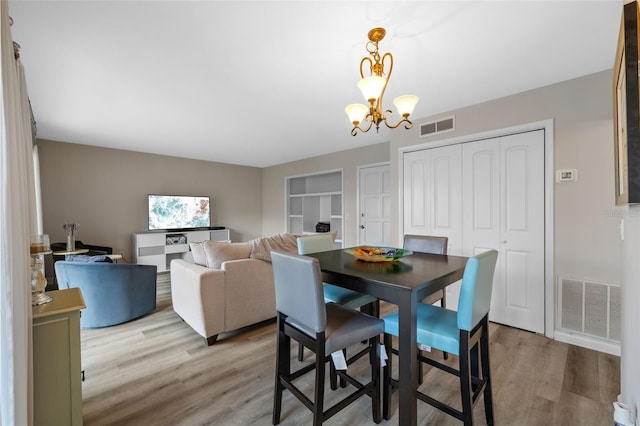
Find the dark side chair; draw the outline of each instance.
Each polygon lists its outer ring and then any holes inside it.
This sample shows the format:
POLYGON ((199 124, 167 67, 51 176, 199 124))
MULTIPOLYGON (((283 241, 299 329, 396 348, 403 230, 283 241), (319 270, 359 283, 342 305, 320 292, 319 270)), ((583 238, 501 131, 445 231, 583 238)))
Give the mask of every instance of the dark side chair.
POLYGON ((280 424, 283 391, 287 389, 308 408, 313 412, 313 425, 319 425, 360 397, 366 395, 372 398, 372 412, 374 423, 381 422, 380 406, 379 349, 379 336, 383 331, 383 322, 379 319, 335 303, 325 304, 321 273, 318 260, 313 258, 280 251, 271 251, 274 278, 277 318, 277 344, 273 415, 273 425, 280 424), (325 362, 331 362, 331 354, 362 341, 368 341, 371 370, 371 381, 365 385, 348 375, 346 371, 338 370, 338 375, 357 389, 325 411, 324 402, 325 362), (300 342, 316 354, 315 362, 302 367, 295 371, 291 371, 291 338, 300 342), (293 382, 305 374, 315 370, 315 390, 313 399, 308 398, 293 382))
MULTIPOLYGON (((417 342, 458 356, 460 366, 456 369, 419 354, 417 360, 459 377, 462 406, 462 410, 457 409, 421 392, 417 392, 419 399, 456 418, 463 421, 465 426, 473 424, 473 407, 479 396, 484 395, 486 424, 493 425, 493 408, 490 372, 488 315, 490 307, 494 274, 498 251, 489 250, 470 258, 467 262, 463 277, 457 312, 429 304, 419 303, 417 309, 417 342)), ((389 352, 387 363, 383 370, 384 391, 383 400, 383 414, 385 419, 390 419, 391 392, 399 383, 391 377, 392 360, 389 352)), ((390 348, 392 335, 398 336, 398 311, 384 317, 385 329, 385 347, 390 348)))
MULTIPOLYGON (((404 241, 403 248, 416 252, 436 254, 446 255, 447 253, 448 237, 431 236, 421 235, 412 235, 408 234, 404 236, 404 241)), ((444 289, 436 292, 430 295, 421 302, 431 304, 438 302, 440 302, 441 307, 446 307, 446 294, 444 289)))

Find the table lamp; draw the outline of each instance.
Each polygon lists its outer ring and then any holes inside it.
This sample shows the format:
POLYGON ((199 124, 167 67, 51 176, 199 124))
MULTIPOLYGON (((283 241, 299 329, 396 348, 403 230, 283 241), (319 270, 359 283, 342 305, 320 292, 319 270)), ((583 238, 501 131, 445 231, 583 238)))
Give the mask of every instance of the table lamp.
POLYGON ((48 303, 52 301, 51 297, 44 293, 47 283, 44 273, 44 255, 51 253, 49 235, 47 234, 39 234, 31 236, 30 246, 31 264, 31 281, 32 305, 38 305, 48 303))

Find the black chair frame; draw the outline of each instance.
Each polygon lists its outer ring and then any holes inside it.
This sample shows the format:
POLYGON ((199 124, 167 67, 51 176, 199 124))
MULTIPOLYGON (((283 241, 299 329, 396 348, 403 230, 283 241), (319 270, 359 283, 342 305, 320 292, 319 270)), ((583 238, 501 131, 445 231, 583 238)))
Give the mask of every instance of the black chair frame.
MULTIPOLYGON (((487 425, 493 425, 494 420, 491 382, 490 377, 488 314, 470 331, 460 330, 460 344, 459 369, 456 369, 427 357, 423 356, 422 352, 418 351, 418 361, 435 367, 456 376, 460 379, 460 387, 462 406, 462 410, 457 409, 419 391, 417 395, 418 399, 462 421, 465 426, 473 424, 473 408, 481 393, 484 394, 485 418, 487 425)), ((398 386, 398 381, 391 377, 392 360, 390 355, 395 352, 389 350, 387 363, 383 371, 383 416, 386 421, 390 419, 391 394, 398 386)), ((391 348, 392 336, 385 333, 384 342, 386 348, 391 348)))
MULTIPOLYGON (((379 337, 370 338, 365 353, 369 353, 370 357, 372 379, 368 384, 363 384, 343 371, 336 370, 330 355, 325 353, 325 332, 320 332, 313 338, 286 322, 286 316, 278 311, 277 318, 277 326, 278 330, 277 341, 275 394, 272 420, 274 425, 280 424, 283 391, 287 389, 314 414, 314 425, 318 426, 347 406, 365 394, 372 398, 372 405, 373 419, 376 424, 381 422, 380 398, 379 356, 378 352, 379 337), (330 361, 331 375, 332 388, 337 377, 353 385, 356 390, 324 411, 324 397, 325 363, 330 361), (313 351, 316 355, 315 362, 307 365, 291 373, 291 338, 313 351), (316 375, 313 401, 309 398, 297 387, 292 382, 297 379, 314 370, 316 375)), ((350 364, 354 360, 349 360, 346 364, 350 364)))

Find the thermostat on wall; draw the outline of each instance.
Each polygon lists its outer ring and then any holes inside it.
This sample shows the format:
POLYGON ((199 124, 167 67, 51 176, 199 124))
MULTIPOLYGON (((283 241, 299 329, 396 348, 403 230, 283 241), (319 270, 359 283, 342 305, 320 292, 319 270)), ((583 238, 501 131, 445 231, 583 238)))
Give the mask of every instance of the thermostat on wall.
POLYGON ((556 173, 556 182, 576 182, 577 180, 577 169, 565 169, 563 170, 557 170, 556 173))

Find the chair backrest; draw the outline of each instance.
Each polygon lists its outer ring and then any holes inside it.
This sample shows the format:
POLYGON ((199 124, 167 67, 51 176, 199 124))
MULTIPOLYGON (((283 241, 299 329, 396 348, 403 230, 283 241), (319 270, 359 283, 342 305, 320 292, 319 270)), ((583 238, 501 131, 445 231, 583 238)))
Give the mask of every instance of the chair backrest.
POLYGON ((323 234, 311 235, 297 238, 298 254, 307 254, 333 250, 333 238, 330 234, 326 233, 327 234, 323 234))
POLYGON ((446 255, 447 253, 448 237, 443 237, 419 235, 405 235, 403 248, 415 252, 429 253, 436 254, 441 254, 446 255))
POLYGON ((82 312, 80 323, 82 328, 102 327, 122 323, 151 312, 156 308, 157 265, 119 264, 100 262, 85 262, 57 261, 55 265, 57 280, 60 289, 75 288, 80 288, 87 307, 82 312))
POLYGON ((498 254, 497 250, 489 250, 468 259, 463 276, 458 305, 457 320, 458 328, 464 330, 471 331, 488 312, 490 308, 493 282, 494 272, 498 254))
POLYGON ((286 315, 305 328, 316 333, 326 330, 326 312, 321 272, 318 260, 313 258, 281 251, 272 251, 271 256, 274 278, 276 306, 277 311, 286 315))

